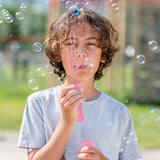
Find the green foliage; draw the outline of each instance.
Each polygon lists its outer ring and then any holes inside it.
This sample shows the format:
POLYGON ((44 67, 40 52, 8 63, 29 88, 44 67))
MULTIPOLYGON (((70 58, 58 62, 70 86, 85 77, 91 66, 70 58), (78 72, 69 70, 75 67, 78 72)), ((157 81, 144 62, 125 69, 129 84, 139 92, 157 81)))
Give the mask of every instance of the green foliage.
MULTIPOLYGON (((15 15, 16 13, 20 11, 18 5, 14 5, 10 6, 3 6, 3 9, 7 9, 9 12, 14 18, 14 19, 13 23, 9 23, 5 22, 4 18, 1 19, 3 19, 3 23, 0 24, 0 36, 6 36, 11 34, 15 36, 45 36, 46 32, 46 23, 47 25, 46 19, 47 13, 45 12, 34 12, 34 11, 30 5, 27 7, 25 12, 23 12, 24 16, 24 19, 22 20, 18 20, 15 15)), ((0 16, 2 17, 1 13, 0 16)))
POLYGON ((138 140, 139 143, 141 148, 149 149, 154 148, 159 148, 160 146, 160 139, 158 137, 160 136, 158 136, 160 132, 160 121, 154 121, 150 112, 152 108, 157 108, 160 106, 150 105, 144 105, 131 104, 128 108, 130 111, 133 118, 134 124, 135 129, 137 134, 138 140), (139 117, 143 116, 144 118, 143 120, 139 117))

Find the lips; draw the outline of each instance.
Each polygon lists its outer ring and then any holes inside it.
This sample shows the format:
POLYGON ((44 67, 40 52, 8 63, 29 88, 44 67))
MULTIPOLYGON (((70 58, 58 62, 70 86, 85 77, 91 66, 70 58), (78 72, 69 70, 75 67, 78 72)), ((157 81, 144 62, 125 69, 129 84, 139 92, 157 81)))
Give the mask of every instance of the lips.
POLYGON ((77 66, 76 67, 76 68, 80 69, 84 69, 88 66, 86 65, 79 65, 77 66))

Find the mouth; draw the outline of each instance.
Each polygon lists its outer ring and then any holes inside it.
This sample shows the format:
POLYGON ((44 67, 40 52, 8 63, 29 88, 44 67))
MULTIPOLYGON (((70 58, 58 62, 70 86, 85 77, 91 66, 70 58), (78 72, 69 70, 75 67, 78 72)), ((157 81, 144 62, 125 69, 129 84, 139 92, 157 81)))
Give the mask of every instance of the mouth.
POLYGON ((78 69, 83 69, 87 68, 87 65, 79 65, 75 67, 78 69))

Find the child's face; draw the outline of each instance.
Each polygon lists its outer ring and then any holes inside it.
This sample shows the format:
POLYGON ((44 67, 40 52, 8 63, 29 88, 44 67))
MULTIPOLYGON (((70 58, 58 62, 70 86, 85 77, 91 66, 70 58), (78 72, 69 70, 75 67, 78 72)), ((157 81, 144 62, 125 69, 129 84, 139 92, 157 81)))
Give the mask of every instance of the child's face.
POLYGON ((101 48, 98 47, 99 41, 99 34, 87 23, 83 23, 79 25, 74 25, 71 29, 74 33, 74 35, 72 33, 72 39, 70 43, 70 31, 66 39, 61 46, 61 58, 63 65, 64 68, 66 72, 66 78, 70 83, 74 83, 75 78, 75 74, 77 71, 77 80, 78 82, 82 82, 90 80, 93 82, 94 76, 99 66, 100 61, 101 57, 101 52, 102 52, 101 48), (80 68, 76 68, 76 63, 73 63, 73 62, 72 56, 73 53, 73 57, 76 59, 77 65, 81 65, 83 66, 85 62, 84 61, 86 57, 89 57, 93 59, 93 65, 92 67, 80 68), (74 47, 75 45, 76 50, 71 46, 71 42, 74 43, 74 36, 75 34, 75 42, 74 47), (72 69, 72 62, 74 67, 72 69), (72 54, 71 53, 71 47, 72 49, 72 54))

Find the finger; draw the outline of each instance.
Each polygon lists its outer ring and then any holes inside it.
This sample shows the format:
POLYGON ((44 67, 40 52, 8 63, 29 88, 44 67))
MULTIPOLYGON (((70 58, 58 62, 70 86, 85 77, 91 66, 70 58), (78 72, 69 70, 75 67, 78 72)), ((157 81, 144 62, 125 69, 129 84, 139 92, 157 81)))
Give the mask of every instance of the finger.
POLYGON ((73 89, 71 90, 70 90, 66 93, 64 97, 60 98, 59 99, 60 104, 63 105, 66 103, 65 107, 66 106, 69 105, 74 102, 75 99, 77 99, 77 97, 82 96, 82 91, 73 89))
POLYGON ((71 86, 66 87, 61 90, 60 97, 58 98, 61 98, 65 96, 68 91, 74 89, 74 85, 69 85, 71 86))
POLYGON ((86 146, 81 148, 80 153, 87 152, 92 153, 96 153, 97 151, 97 149, 93 147, 90 147, 86 146))
POLYGON ((80 159, 84 159, 91 160, 97 160, 98 159, 98 155, 94 153, 95 154, 89 153, 80 153, 76 156, 80 159))
POLYGON ((66 102, 64 105, 65 108, 67 106, 72 107, 76 106, 81 103, 85 100, 85 99, 82 94, 76 94, 74 95, 67 101, 66 102))
POLYGON ((82 95, 82 89, 74 89, 70 90, 66 93, 64 97, 65 97, 66 101, 70 100, 71 99, 76 95, 78 94, 82 95))

